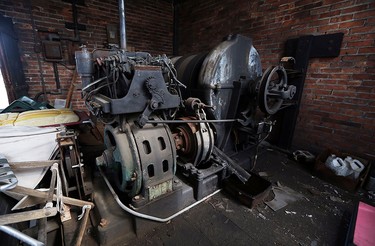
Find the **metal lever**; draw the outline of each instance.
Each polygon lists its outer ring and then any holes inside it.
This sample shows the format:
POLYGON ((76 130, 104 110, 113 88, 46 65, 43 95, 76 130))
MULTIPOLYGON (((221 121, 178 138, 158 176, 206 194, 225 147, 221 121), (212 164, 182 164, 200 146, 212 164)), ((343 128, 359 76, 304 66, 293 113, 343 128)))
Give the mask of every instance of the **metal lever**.
POLYGON ((218 148, 215 145, 212 152, 217 155, 219 157, 227 162, 228 166, 227 165, 228 168, 232 173, 233 174, 237 176, 241 182, 246 183, 251 176, 251 174, 247 172, 247 171, 237 164, 228 156, 218 148))

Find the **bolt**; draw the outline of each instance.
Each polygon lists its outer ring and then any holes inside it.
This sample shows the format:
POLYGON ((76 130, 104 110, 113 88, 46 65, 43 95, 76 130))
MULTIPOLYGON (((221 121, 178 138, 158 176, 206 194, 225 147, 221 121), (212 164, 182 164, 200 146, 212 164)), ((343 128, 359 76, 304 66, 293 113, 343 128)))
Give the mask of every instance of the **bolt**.
POLYGON ((131 176, 131 181, 135 181, 137 177, 137 175, 134 171, 132 178, 131 176))
POLYGON ((155 109, 156 108, 158 107, 158 103, 157 102, 153 102, 151 106, 151 107, 155 109))
POLYGON ((175 179, 174 182, 175 183, 179 183, 179 180, 175 179))
POLYGON ((102 218, 100 221, 99 225, 102 227, 106 227, 108 225, 108 221, 106 219, 102 218))
POLYGON ((138 195, 134 197, 134 200, 139 200, 140 196, 139 197, 138 195))

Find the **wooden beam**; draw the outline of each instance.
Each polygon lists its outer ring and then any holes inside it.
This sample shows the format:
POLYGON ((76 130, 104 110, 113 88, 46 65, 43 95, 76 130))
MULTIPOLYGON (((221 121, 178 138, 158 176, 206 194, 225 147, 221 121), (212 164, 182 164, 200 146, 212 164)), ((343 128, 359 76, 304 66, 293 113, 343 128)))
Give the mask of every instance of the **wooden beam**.
MULTIPOLYGON (((9 191, 9 192, 13 192, 21 194, 26 195, 47 199, 47 193, 29 188, 24 187, 20 186, 16 186, 16 187, 10 190, 9 191)), ((90 205, 93 209, 94 205, 92 202, 91 202, 63 196, 62 201, 63 199, 63 203, 64 203, 75 206, 82 207, 85 205, 90 205)), ((56 201, 57 196, 54 193, 53 198, 53 200, 56 201)))
POLYGON ((15 170, 16 169, 23 169, 34 168, 49 167, 56 163, 60 164, 60 160, 48 160, 46 161, 33 161, 15 162, 9 162, 10 167, 15 170))
POLYGON ((42 218, 55 216, 57 213, 57 208, 55 207, 51 207, 53 208, 48 208, 38 209, 30 211, 3 215, 0 216, 0 225, 4 225, 22 222, 24 221, 28 221, 36 219, 40 219, 42 218))

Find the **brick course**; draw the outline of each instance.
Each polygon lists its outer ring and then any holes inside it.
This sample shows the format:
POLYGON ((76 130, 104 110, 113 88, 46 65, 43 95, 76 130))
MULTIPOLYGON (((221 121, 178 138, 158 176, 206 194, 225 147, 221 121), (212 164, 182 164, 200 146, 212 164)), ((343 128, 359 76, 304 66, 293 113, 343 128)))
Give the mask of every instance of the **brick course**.
MULTIPOLYGON (((41 79, 37 56, 41 59, 42 71, 47 91, 55 91, 56 89, 52 63, 44 61, 42 54, 35 51, 40 48, 38 31, 46 31, 57 32, 63 38, 74 38, 74 32, 65 28, 65 22, 73 22, 72 11, 72 5, 61 0, 25 0, 21 1, 11 0, 1 0, 0 5, 0 14, 12 18, 19 41, 19 46, 26 79, 29 86, 29 96, 33 97, 42 90, 41 79), (35 23, 36 34, 34 34, 31 13, 35 23), (36 39, 36 45, 34 35, 36 39)), ((126 8, 127 43, 138 51, 146 51, 155 55, 165 53, 169 55, 172 54, 173 22, 173 16, 172 3, 165 0, 126 0, 125 10, 126 8)), ((93 0, 85 0, 85 6, 78 6, 78 23, 86 25, 87 31, 80 31, 80 36, 83 42, 87 44, 89 49, 102 48, 107 39, 106 30, 107 24, 118 24, 118 0, 105 1, 93 0)), ((52 104, 55 98, 65 99, 72 77, 72 71, 59 64, 58 68, 62 91, 62 95, 48 95, 48 99, 52 104)), ((72 108, 77 109, 86 109, 81 99, 80 90, 75 90, 72 100, 72 108)), ((68 57, 67 50, 70 41, 62 40, 65 63, 68 57)))
POLYGON ((344 32, 344 38, 341 49, 340 56, 336 58, 328 58, 310 59, 310 61, 293 144, 295 149, 307 149, 318 152, 327 147, 332 147, 364 156, 368 158, 375 158, 375 1, 357 0, 307 0, 293 1, 267 0, 257 1, 211 0, 201 1, 195 0, 191 1, 183 0, 179 7, 179 54, 191 54, 211 49, 220 42, 223 37, 231 33, 239 33, 252 37, 255 46, 261 56, 263 69, 277 63, 283 52, 284 44, 287 39, 304 35, 319 35, 329 33, 344 32))

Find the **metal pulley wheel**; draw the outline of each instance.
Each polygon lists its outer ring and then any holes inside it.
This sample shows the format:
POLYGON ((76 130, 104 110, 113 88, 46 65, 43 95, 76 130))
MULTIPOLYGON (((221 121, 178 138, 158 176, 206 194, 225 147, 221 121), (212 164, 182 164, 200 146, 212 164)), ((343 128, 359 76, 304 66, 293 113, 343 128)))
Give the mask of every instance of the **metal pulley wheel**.
POLYGON ((77 157, 75 151, 72 149, 67 148, 64 153, 65 167, 67 171, 68 175, 69 179, 70 178, 74 177, 74 173, 73 166, 77 165, 77 157))
POLYGON ((283 66, 270 66, 264 73, 261 79, 258 84, 257 88, 258 94, 258 104, 261 111, 267 114, 271 115, 276 113, 280 108, 282 104, 284 99, 283 100, 282 94, 285 88, 287 88, 287 74, 283 66))
MULTIPOLYGON (((174 139, 176 146, 177 152, 181 158, 182 157, 185 162, 192 163, 195 167, 208 160, 212 152, 214 144, 214 139, 213 132, 211 128, 208 123, 188 123, 182 124, 176 127, 172 130, 174 139)), ((196 118, 192 117, 184 117, 179 120, 196 120, 196 118)))
MULTIPOLYGON (((195 138, 195 134, 198 130, 199 129, 197 125, 193 123, 185 123, 187 124, 182 124, 173 129, 173 133, 174 139, 179 156, 183 157, 186 162, 190 162, 193 163, 198 149, 197 142, 195 138)), ((178 120, 188 120, 192 118, 187 117, 183 117, 185 118, 181 118, 178 120)))

